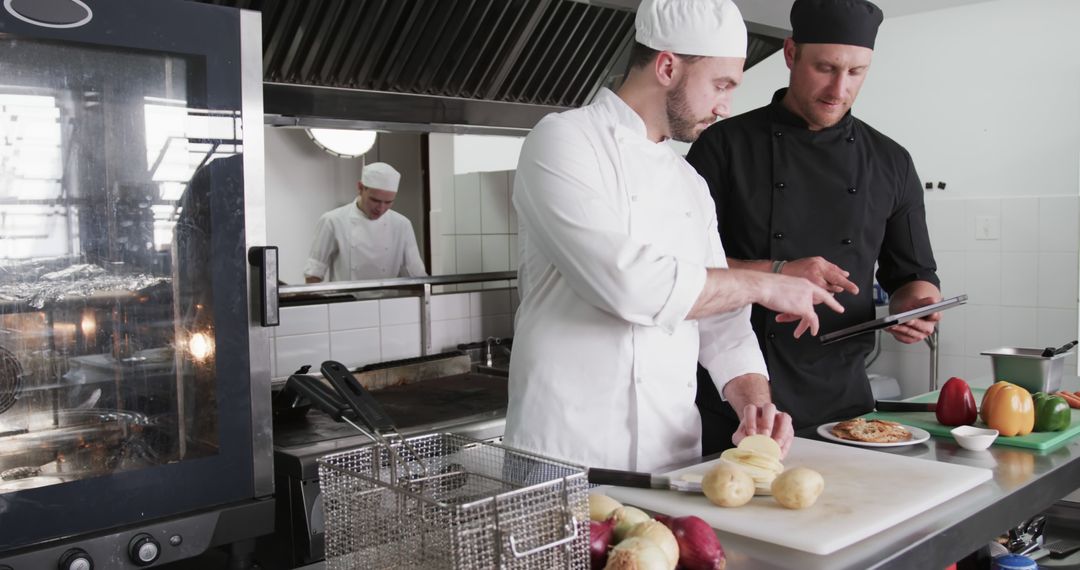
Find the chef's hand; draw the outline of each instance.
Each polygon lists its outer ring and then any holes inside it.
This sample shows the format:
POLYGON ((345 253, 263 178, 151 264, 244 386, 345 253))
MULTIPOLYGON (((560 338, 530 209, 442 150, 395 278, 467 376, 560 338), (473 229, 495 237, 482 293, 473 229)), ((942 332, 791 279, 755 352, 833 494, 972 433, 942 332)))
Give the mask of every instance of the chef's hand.
POLYGON ((858 294, 859 288, 847 278, 851 273, 819 256, 790 261, 784 264, 780 273, 785 275, 804 278, 816 285, 834 294, 846 291, 852 294, 858 294))
POLYGON ((787 413, 778 411, 774 403, 768 403, 761 407, 750 404, 745 405, 740 415, 741 421, 738 429, 732 437, 732 442, 737 445, 741 440, 750 435, 761 434, 769 436, 779 444, 781 449, 781 458, 786 456, 792 442, 794 434, 791 418, 787 413))
MULTIPOLYGON (((913 344, 921 341, 933 333, 937 323, 941 318, 941 313, 937 312, 929 315, 887 328, 886 330, 898 341, 905 344, 913 344)), ((941 296, 913 299, 907 303, 895 305, 890 304, 890 314, 908 311, 914 309, 941 301, 941 296)))
MULTIPOLYGON (((938 302, 942 300, 940 293, 936 286, 928 282, 922 281, 914 281, 900 288, 892 297, 890 303, 890 315, 914 309, 938 302)), ((913 344, 921 341, 934 332, 937 322, 941 320, 941 313, 937 312, 927 316, 890 327, 886 329, 898 341, 905 344, 913 344)))
POLYGON ((819 320, 813 306, 823 303, 837 313, 844 313, 844 308, 833 297, 831 293, 805 279, 781 275, 760 273, 762 280, 758 289, 756 302, 778 313, 775 320, 782 323, 799 321, 793 336, 798 339, 808 329, 813 336, 818 334, 819 320))

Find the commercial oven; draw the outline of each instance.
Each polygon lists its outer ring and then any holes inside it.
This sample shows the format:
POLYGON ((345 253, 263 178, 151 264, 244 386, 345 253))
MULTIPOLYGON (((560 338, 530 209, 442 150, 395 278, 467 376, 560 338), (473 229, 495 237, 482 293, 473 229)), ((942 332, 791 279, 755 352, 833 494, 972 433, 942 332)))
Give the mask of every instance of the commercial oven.
POLYGON ((82 570, 144 567, 195 556, 216 545, 250 538, 273 531, 273 478, 268 335, 262 325, 274 322, 257 299, 276 299, 276 291, 260 294, 260 285, 276 283, 265 243, 261 83, 261 25, 258 13, 179 0, 4 0, 0 9, 0 568, 82 570))

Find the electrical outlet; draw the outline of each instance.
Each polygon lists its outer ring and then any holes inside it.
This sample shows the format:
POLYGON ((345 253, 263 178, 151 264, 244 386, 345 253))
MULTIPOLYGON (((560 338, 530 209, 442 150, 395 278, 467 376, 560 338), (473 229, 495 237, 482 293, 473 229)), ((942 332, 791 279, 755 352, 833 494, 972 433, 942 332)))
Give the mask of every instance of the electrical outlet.
POLYGON ((1000 231, 1000 222, 998 216, 975 216, 975 240, 995 240, 999 239, 1000 231))

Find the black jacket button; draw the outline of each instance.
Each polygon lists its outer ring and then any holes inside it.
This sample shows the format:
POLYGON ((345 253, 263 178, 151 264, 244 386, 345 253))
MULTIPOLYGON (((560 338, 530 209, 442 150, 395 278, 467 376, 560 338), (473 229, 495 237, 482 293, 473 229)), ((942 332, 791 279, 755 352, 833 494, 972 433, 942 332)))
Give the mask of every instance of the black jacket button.
POLYGON ((781 190, 785 188, 785 183, 781 182, 778 182, 774 185, 776 189, 780 189, 781 190))
POLYGON ((854 143, 856 139, 855 138, 854 136, 850 136, 845 140, 849 143, 854 143))
POLYGON ((776 337, 775 333, 771 332, 767 334, 767 338, 769 339, 773 339, 776 337))
POLYGON ((783 132, 781 131, 775 131, 774 134, 775 137, 780 138, 783 136, 783 132))
POLYGON ((773 237, 776 239, 783 239, 784 235, 782 232, 777 232, 773 234, 773 237))
POLYGON ((857 192, 857 188, 855 187, 850 187, 846 190, 850 194, 856 194, 857 192))
POLYGON ((853 240, 849 238, 845 238, 840 242, 844 245, 851 245, 853 242, 853 240))

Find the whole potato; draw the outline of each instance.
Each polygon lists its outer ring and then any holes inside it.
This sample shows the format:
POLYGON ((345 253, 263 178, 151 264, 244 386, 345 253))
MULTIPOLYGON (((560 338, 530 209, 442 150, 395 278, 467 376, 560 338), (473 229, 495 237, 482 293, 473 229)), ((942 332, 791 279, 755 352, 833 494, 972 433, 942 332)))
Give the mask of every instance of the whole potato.
POLYGON ((753 497, 755 490, 755 484, 751 476, 738 467, 724 463, 720 463, 705 475, 702 481, 702 489, 705 495, 713 504, 724 507, 736 507, 744 505, 753 497))
POLYGON ((771 488, 774 498, 783 506, 790 509, 802 509, 812 506, 824 490, 824 479, 817 471, 804 467, 797 467, 781 473, 773 482, 771 488))

